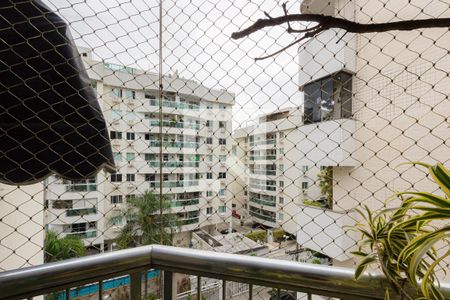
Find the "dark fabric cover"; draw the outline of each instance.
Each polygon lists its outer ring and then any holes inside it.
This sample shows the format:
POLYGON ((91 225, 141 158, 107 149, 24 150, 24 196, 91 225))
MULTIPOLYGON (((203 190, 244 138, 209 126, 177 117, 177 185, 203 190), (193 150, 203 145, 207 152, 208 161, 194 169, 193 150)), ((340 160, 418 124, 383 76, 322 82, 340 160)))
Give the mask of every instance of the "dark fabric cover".
POLYGON ((14 184, 27 184, 40 181, 50 174, 55 173, 67 179, 81 179, 94 174, 103 168, 112 172, 115 167, 105 122, 94 90, 90 85, 90 81, 71 37, 67 24, 39 0, 0 0, 0 101, 1 105, 0 120, 1 125, 0 142, 0 182, 14 184))

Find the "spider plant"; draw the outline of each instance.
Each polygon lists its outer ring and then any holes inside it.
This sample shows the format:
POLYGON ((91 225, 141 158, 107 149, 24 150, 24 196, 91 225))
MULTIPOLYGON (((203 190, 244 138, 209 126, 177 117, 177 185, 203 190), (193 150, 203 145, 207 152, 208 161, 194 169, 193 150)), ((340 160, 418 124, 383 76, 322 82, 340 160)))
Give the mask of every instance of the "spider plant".
MULTIPOLYGON (((366 221, 363 223, 358 223, 350 229, 361 233, 362 237, 359 243, 359 250, 351 253, 361 258, 355 270, 355 279, 358 279, 369 266, 374 264, 378 266, 387 278, 394 291, 396 291, 399 298, 408 300, 417 299, 418 294, 416 290, 412 289, 406 289, 404 285, 408 279, 407 275, 411 258, 400 260, 403 249, 413 240, 420 235, 428 233, 421 224, 407 223, 402 226, 397 226, 409 218, 408 214, 410 205, 405 203, 402 207, 393 209, 383 209, 373 213, 369 207, 364 206, 364 210, 354 209, 366 221)), ((416 273, 422 278, 425 276, 430 265, 427 261, 421 260, 417 266, 416 273)), ((425 253, 433 257, 432 248, 425 253)), ((386 300, 389 296, 389 292, 386 290, 386 300)), ((430 277, 435 276, 431 272, 430 277)))
MULTIPOLYGON (((439 282, 435 275, 435 270, 443 260, 450 256, 449 238, 450 238, 450 225, 434 226, 429 225, 430 230, 421 232, 412 239, 408 243, 400 253, 398 257, 398 262, 399 266, 408 266, 407 277, 412 284, 417 285, 417 279, 421 279, 420 288, 425 299, 445 299, 439 289, 439 282), (446 248, 443 254, 438 255, 430 261, 429 268, 423 275, 421 271, 422 265, 427 261, 427 255, 438 242, 443 242, 446 248)), ((450 172, 441 164, 432 165, 418 162, 411 163, 426 168, 434 181, 443 193, 443 196, 430 193, 409 191, 396 194, 401 197, 409 197, 403 199, 401 209, 413 210, 421 212, 408 219, 399 221, 389 232, 389 242, 392 243, 397 239, 396 234, 397 228, 401 228, 414 226, 428 224, 433 221, 447 220, 447 225, 450 218, 450 172)))

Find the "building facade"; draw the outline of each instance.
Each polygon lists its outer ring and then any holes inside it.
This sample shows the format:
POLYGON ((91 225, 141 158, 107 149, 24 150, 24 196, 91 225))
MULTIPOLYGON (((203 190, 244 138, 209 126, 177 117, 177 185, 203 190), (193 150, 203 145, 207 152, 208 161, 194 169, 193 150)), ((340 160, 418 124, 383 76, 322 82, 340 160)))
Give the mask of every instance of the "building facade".
POLYGON ((189 232, 195 229, 216 230, 229 227, 231 220, 231 194, 228 190, 230 179, 228 175, 227 159, 231 151, 231 108, 234 102, 234 95, 224 90, 212 90, 194 81, 182 78, 175 74, 163 78, 162 125, 159 118, 159 88, 158 75, 127 67, 93 61, 89 51, 85 51, 83 55, 91 79, 96 89, 110 135, 117 172, 111 175, 99 174, 94 178, 81 182, 68 182, 54 177, 47 182, 47 200, 46 223, 49 229, 65 235, 75 234, 83 239, 86 245, 102 249, 114 249, 114 240, 126 222, 118 213, 126 206, 127 198, 141 195, 146 191, 153 191, 158 195, 160 184, 160 166, 162 161, 163 194, 170 199, 170 214, 174 214, 180 225, 174 240, 174 245, 188 245, 190 241, 189 232), (160 152, 160 128, 162 132, 162 152, 160 152))

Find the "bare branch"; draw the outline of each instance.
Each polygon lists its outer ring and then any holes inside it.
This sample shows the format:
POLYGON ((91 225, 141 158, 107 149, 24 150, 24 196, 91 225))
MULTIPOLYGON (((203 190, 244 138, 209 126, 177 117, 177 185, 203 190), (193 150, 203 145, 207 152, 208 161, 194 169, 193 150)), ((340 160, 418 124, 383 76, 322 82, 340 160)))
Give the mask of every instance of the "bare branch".
POLYGON ((392 22, 385 23, 363 24, 335 17, 316 14, 291 14, 278 17, 273 17, 270 19, 259 19, 251 26, 240 31, 232 33, 231 37, 234 39, 238 39, 243 38, 255 32, 267 27, 272 27, 291 22, 314 22, 319 23, 324 30, 331 28, 340 28, 352 33, 362 33, 383 32, 395 30, 407 31, 416 29, 429 28, 450 28, 450 18, 423 19, 392 22))
POLYGON ((314 37, 314 36, 323 31, 323 29, 319 27, 319 28, 314 31, 312 31, 308 32, 298 39, 286 46, 279 50, 278 50, 275 52, 266 56, 255 58, 255 61, 259 60, 263 60, 274 56, 280 53, 297 44, 308 38, 314 37))

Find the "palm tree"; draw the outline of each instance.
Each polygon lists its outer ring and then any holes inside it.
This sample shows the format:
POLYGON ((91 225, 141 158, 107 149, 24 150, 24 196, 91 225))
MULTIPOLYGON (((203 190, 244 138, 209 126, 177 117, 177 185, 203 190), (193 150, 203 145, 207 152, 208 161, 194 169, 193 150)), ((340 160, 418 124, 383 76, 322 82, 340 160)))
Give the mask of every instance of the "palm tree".
POLYGON ((128 199, 126 208, 121 211, 118 216, 126 219, 127 223, 121 230, 116 242, 120 250, 143 245, 156 244, 171 245, 173 234, 177 226, 177 221, 175 215, 166 212, 170 210, 170 200, 165 196, 163 196, 162 203, 162 211, 167 213, 160 214, 161 208, 159 196, 155 195, 152 191, 146 191, 142 196, 132 197, 128 199))
POLYGON ((52 262, 57 261, 83 256, 87 253, 83 242, 80 238, 73 236, 67 236, 63 238, 58 238, 58 233, 51 231, 47 231, 45 239, 45 262, 52 262))

